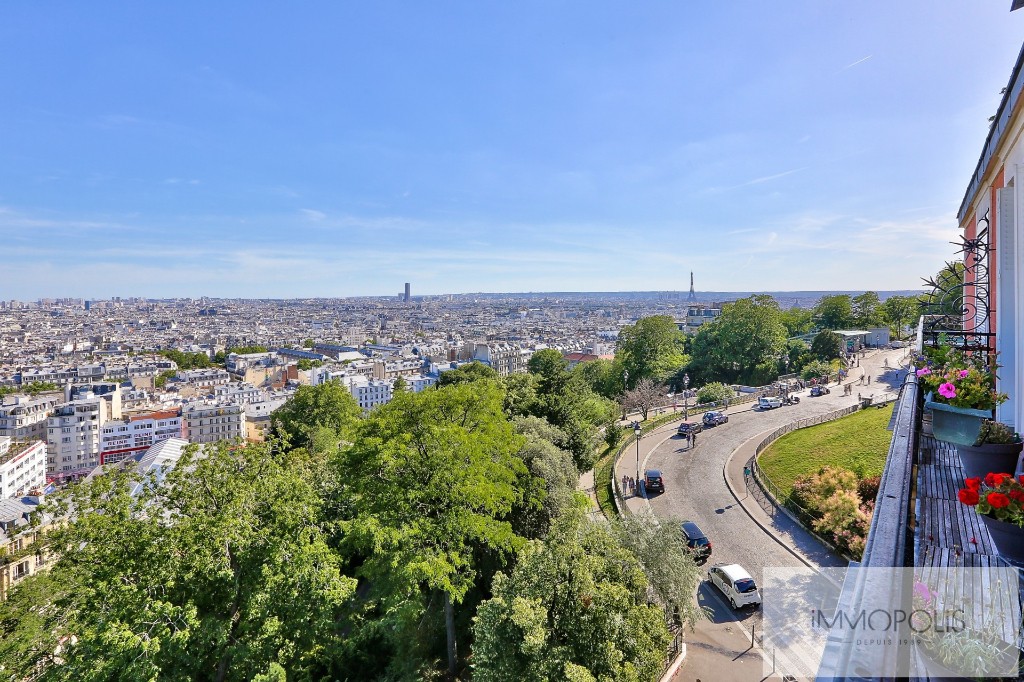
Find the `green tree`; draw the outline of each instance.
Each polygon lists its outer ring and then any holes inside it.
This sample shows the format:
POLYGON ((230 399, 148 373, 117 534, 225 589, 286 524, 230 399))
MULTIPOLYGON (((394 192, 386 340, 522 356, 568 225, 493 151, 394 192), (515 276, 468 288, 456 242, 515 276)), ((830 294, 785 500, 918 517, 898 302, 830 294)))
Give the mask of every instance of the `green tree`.
POLYGON ((503 378, 501 382, 505 391, 504 403, 504 410, 508 416, 541 414, 540 405, 537 389, 538 379, 536 375, 528 373, 526 374, 511 374, 503 378))
POLYGON ((808 380, 817 378, 820 379, 822 378, 827 379, 833 371, 831 364, 827 362, 819 360, 814 360, 806 365, 801 372, 802 379, 808 380))
POLYGON ((916 321, 920 310, 920 301, 918 296, 890 296, 882 305, 882 313, 892 332, 898 337, 905 336, 907 326, 916 321))
POLYGON ((596 393, 608 399, 614 399, 623 393, 623 369, 620 362, 604 358, 580 363, 571 370, 572 374, 577 377, 592 390, 596 393))
POLYGON ((813 312, 807 309, 794 306, 789 309, 781 312, 780 320, 786 327, 788 336, 793 337, 807 334, 812 330, 814 325, 813 318, 813 312))
POLYGON ((403 376, 398 376, 394 381, 392 388, 393 393, 396 393, 408 390, 408 384, 403 376))
POLYGON ((768 295, 755 295, 725 305, 720 317, 710 323, 702 325, 695 336, 692 344, 693 362, 690 373, 694 383, 717 381, 731 384, 739 382, 762 383, 765 375, 770 377, 777 373, 777 361, 787 344, 787 334, 777 302, 768 295))
POLYGON ((328 664, 325 643, 342 637, 356 581, 343 575, 341 562, 329 545, 324 530, 321 499, 307 470, 261 443, 244 447, 208 446, 200 459, 192 448, 175 468, 140 482, 132 470, 118 470, 71 488, 50 509, 56 513, 74 508, 74 516, 48 533, 49 548, 58 558, 49 571, 25 579, 0 607, 0 662, 6 678, 79 681, 183 679, 248 680, 270 673, 275 662, 290 679, 318 679, 328 664))
POLYGON ((819 360, 827 362, 840 357, 845 350, 845 343, 843 337, 832 331, 827 329, 818 333, 813 339, 810 351, 813 356, 819 360))
POLYGON ((464 364, 453 370, 448 370, 441 373, 436 384, 438 389, 451 385, 473 382, 483 379, 497 381, 499 378, 497 371, 485 364, 478 361, 474 361, 469 363, 464 364))
POLYGON ((718 382, 714 382, 705 385, 698 390, 697 395, 697 404, 703 404, 730 400, 735 397, 735 393, 729 385, 718 382))
POLYGON ((303 371, 307 371, 311 369, 321 367, 323 364, 323 362, 319 360, 315 360, 307 359, 303 358, 298 360, 296 364, 298 370, 303 371))
MULTIPOLYGON (((542 538, 547 534, 552 522, 581 503, 578 488, 579 473, 569 452, 558 447, 557 443, 566 441, 566 434, 540 417, 516 417, 513 421, 515 431, 526 439, 517 455, 525 463, 531 478, 529 492, 518 506, 510 519, 517 534, 529 538, 542 538)), ((587 504, 585 496, 582 503, 587 504)))
POLYGON ((543 393, 553 393, 562 390, 569 377, 568 369, 568 363, 560 351, 553 349, 542 349, 533 354, 528 362, 528 369, 530 373, 536 375, 539 381, 538 390, 543 393))
POLYGON ((330 435, 336 443, 349 435, 363 412, 354 398, 337 380, 313 386, 300 386, 292 397, 272 415, 272 423, 275 430, 293 447, 312 448, 319 433, 322 440, 325 433, 330 435))
POLYGON ((627 388, 631 388, 644 379, 652 379, 660 384, 689 361, 684 352, 685 344, 685 336, 677 327, 671 316, 662 316, 643 317, 634 325, 628 325, 620 329, 616 354, 616 359, 627 374, 627 388))
POLYGON ((881 303, 878 294, 873 291, 867 291, 851 299, 854 324, 858 327, 863 329, 880 326, 883 321, 881 309, 881 303))
POLYGON ((155 378, 154 383, 155 388, 164 388, 168 380, 176 376, 177 372, 176 370, 167 370, 162 372, 155 378))
POLYGON ((854 325, 854 314, 851 296, 844 294, 839 295, 823 296, 813 309, 813 315, 818 321, 819 327, 832 330, 843 329, 848 329, 854 325))
POLYGON ((307 338, 303 340, 302 345, 303 348, 313 348, 315 344, 314 340, 311 338, 307 338))
POLYGON ((34 381, 21 385, 10 385, 0 386, 0 397, 13 394, 21 393, 33 396, 43 392, 50 392, 60 390, 56 384, 51 382, 44 382, 34 381))
POLYGON ((496 382, 479 381, 447 386, 434 391, 397 394, 392 401, 374 411, 361 425, 360 436, 339 458, 338 475, 343 482, 338 497, 349 501, 351 516, 342 522, 348 541, 366 556, 359 571, 371 580, 385 584, 399 604, 417 600, 422 589, 443 597, 450 675, 455 673, 457 664, 455 610, 475 583, 481 554, 509 555, 522 544, 506 518, 524 495, 517 484, 529 473, 517 454, 525 441, 514 433, 502 410, 502 393, 496 382))
POLYGON ((648 582, 640 562, 604 526, 587 522, 577 513, 562 517, 544 542, 533 540, 520 551, 517 564, 510 574, 498 573, 493 580, 491 599, 481 604, 474 620, 473 678, 482 682, 535 682, 569 679, 578 680, 634 681, 655 679, 660 671, 669 637, 662 609, 647 602, 648 582))
POLYGON ((173 349, 167 349, 159 352, 159 354, 175 362, 179 370, 186 370, 207 368, 212 366, 211 360, 207 354, 203 352, 187 353, 173 349))

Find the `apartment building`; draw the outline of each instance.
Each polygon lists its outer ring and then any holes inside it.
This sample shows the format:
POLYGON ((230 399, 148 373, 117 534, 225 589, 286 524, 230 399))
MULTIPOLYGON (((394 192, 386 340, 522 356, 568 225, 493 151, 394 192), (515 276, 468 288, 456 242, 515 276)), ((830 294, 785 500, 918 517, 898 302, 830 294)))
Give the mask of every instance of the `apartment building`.
POLYGON ((113 420, 104 425, 101 430, 101 441, 100 464, 112 464, 139 455, 154 444, 173 437, 181 438, 183 434, 182 408, 164 409, 166 410, 144 410, 124 413, 120 420, 113 420))
POLYGON ((214 397, 221 402, 229 402, 243 405, 253 403, 260 402, 266 399, 267 393, 263 390, 245 383, 228 386, 220 386, 214 389, 214 397))
POLYGON ((0 436, 0 499, 19 497, 34 489, 42 489, 46 482, 46 446, 44 440, 35 440, 24 442, 16 442, 6 436, 0 436))
POLYGON ((187 404, 182 411, 185 422, 184 431, 188 440, 193 443, 210 443, 222 440, 244 439, 246 435, 246 419, 243 405, 220 402, 213 400, 204 400, 187 404))
POLYGON ((415 375, 413 376, 407 376, 403 377, 410 391, 414 393, 417 393, 427 389, 437 383, 437 376, 421 375, 415 375))
POLYGON ((231 375, 226 371, 221 369, 214 368, 210 369, 200 369, 179 371, 174 378, 197 388, 213 388, 219 386, 227 385, 231 380, 231 375))
POLYGON ((41 440, 46 440, 46 421, 49 414, 57 405, 63 402, 60 395, 55 393, 49 393, 34 397, 19 395, 5 396, 0 402, 0 437, 6 436, 16 441, 41 440))
POLYGON ((467 345, 468 356, 473 359, 489 365, 502 377, 517 373, 525 373, 527 369, 527 363, 532 354, 530 351, 514 345, 471 342, 467 345))
POLYGON ((20 581, 45 568, 52 559, 38 540, 50 525, 51 519, 37 509, 43 497, 34 490, 34 494, 20 499, 0 499, 0 601, 6 598, 8 591, 20 581), (33 525, 33 516, 38 523, 33 525), (33 552, 33 545, 38 546, 33 552))
POLYGON ((392 382, 367 378, 362 376, 346 377, 345 385, 356 400, 361 408, 367 411, 379 405, 389 402, 393 394, 392 382))
POLYGON ((114 419, 121 419, 120 391, 114 391, 97 395, 90 391, 77 391, 75 395, 80 396, 56 408, 47 420, 47 480, 83 476, 100 464, 102 430, 105 424, 114 419))
POLYGON ((372 367, 372 378, 382 380, 392 380, 400 376, 405 377, 412 377, 420 375, 423 370, 424 364, 423 360, 417 357, 405 357, 385 360, 374 360, 372 367))

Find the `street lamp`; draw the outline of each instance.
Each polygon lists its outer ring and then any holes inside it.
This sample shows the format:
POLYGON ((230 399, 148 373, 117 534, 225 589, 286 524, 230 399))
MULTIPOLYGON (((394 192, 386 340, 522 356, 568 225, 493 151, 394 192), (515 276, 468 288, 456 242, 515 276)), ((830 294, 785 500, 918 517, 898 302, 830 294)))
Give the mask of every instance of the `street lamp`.
POLYGON ((625 420, 627 416, 627 401, 626 396, 628 377, 628 371, 624 370, 623 373, 623 398, 622 402, 623 416, 623 420, 625 420))
POLYGON ((688 419, 688 388, 690 381, 690 379, 687 372, 683 377, 684 393, 684 419, 688 419))
POLYGON ((640 486, 640 464, 639 460, 640 452, 640 442, 642 435, 642 428, 638 420, 633 425, 636 442, 636 485, 640 486))

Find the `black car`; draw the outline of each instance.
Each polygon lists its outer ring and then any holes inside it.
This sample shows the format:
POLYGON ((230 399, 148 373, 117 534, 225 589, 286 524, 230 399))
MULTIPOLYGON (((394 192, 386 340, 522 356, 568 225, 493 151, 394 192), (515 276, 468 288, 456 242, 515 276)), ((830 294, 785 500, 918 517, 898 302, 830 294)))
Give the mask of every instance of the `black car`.
POLYGON ((682 537, 687 546, 697 560, 703 561, 708 559, 712 552, 712 544, 700 528, 693 521, 684 521, 681 525, 682 537))
POLYGON ((644 483, 646 492, 649 493, 653 492, 662 493, 665 491, 662 474, 661 470, 648 469, 650 470, 645 470, 644 483))
POLYGON ((678 434, 684 436, 699 433, 703 430, 703 425, 699 422, 692 423, 684 421, 678 426, 678 434))
POLYGON ((704 414, 702 420, 704 426, 711 427, 727 423, 728 421, 728 416, 721 412, 717 411, 711 411, 704 414))

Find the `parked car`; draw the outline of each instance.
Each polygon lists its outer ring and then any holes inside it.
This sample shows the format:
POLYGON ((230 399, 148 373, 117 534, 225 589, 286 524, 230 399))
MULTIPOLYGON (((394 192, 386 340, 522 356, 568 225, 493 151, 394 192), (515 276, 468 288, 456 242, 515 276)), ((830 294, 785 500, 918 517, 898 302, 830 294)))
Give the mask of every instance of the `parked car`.
POLYGON ((710 556, 712 552, 712 544, 700 528, 693 521, 684 521, 681 525, 682 537, 688 548, 693 554, 695 559, 699 561, 706 561, 710 556))
POLYGON ((721 412, 715 411, 711 411, 704 414, 702 420, 704 427, 711 427, 727 423, 728 421, 728 416, 721 412))
POLYGON ((708 574, 710 582, 723 593, 734 609, 746 606, 752 606, 757 609, 761 604, 761 596, 753 579, 747 571, 737 564, 717 564, 710 569, 708 574))
POLYGON ((662 474, 661 470, 650 469, 644 471, 644 479, 645 491, 648 493, 655 492, 662 493, 665 491, 662 474))
POLYGON ((811 387, 810 394, 813 398, 814 397, 825 395, 830 393, 830 389, 826 386, 816 385, 811 387))
POLYGON ((684 421, 679 426, 677 431, 679 435, 686 436, 686 435, 700 433, 703 429, 703 425, 699 422, 692 423, 684 421))
POLYGON ((777 396, 763 396, 758 399, 758 407, 762 410, 774 409, 782 406, 782 399, 777 396))

